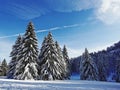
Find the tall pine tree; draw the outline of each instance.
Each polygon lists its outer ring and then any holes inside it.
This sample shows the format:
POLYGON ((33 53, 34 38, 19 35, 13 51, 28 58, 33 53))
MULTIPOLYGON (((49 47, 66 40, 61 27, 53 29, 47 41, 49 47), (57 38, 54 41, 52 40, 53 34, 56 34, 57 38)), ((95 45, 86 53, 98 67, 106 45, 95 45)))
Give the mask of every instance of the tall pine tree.
POLYGON ((66 65, 66 75, 67 77, 66 78, 70 79, 71 71, 71 67, 68 54, 66 46, 64 45, 62 53, 63 53, 63 55, 66 65))
POLYGON ((18 62, 16 66, 15 75, 14 73, 15 77, 13 78, 17 79, 22 80, 30 80, 37 79, 38 73, 37 66, 38 50, 38 44, 35 32, 34 31, 34 27, 31 21, 28 26, 25 34, 23 38, 22 47, 21 45, 21 50, 18 57, 18 62))
POLYGON ((65 71, 64 66, 64 62, 60 62, 62 61, 60 55, 59 55, 57 50, 58 50, 56 47, 55 43, 52 37, 52 34, 49 32, 48 36, 45 38, 42 44, 42 48, 41 49, 38 61, 39 63, 39 67, 40 65, 39 71, 40 79, 45 80, 60 80, 64 79, 64 78, 65 74, 64 76, 65 71))
POLYGON ((13 79, 15 71, 16 65, 18 61, 17 57, 18 59, 18 54, 20 50, 22 39, 23 38, 19 35, 15 43, 15 44, 14 46, 13 44, 12 51, 10 54, 11 60, 8 66, 8 69, 7 78, 13 79))
POLYGON ((81 58, 80 67, 80 79, 83 80, 99 80, 97 67, 96 66, 94 62, 93 61, 93 60, 89 54, 88 50, 86 48, 85 51, 83 54, 81 58))

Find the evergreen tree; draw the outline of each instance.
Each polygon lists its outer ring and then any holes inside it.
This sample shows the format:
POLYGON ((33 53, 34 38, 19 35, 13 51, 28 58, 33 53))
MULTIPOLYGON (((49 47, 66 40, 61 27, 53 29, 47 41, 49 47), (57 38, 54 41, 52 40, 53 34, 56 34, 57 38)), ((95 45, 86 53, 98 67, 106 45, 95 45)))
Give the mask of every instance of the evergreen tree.
POLYGON ((100 53, 102 54, 99 54, 98 58, 97 56, 97 64, 99 76, 99 80, 102 81, 106 81, 107 74, 105 66, 106 65, 102 62, 106 59, 104 59, 104 54, 100 53))
MULTIPOLYGON (((40 49, 40 53, 38 57, 37 63, 38 63, 38 73, 40 76, 40 70, 41 66, 39 64, 41 64, 42 60, 40 59, 44 56, 42 56, 44 50, 45 50, 47 42, 47 37, 44 37, 44 39, 42 43, 42 48, 40 49)), ((40 79, 39 77, 38 79, 40 79)))
POLYGON ((5 58, 2 62, 1 67, 2 67, 3 75, 4 76, 6 76, 7 70, 8 68, 7 63, 5 58))
POLYGON ((19 35, 15 43, 15 45, 13 45, 12 50, 12 52, 10 54, 11 60, 8 66, 8 69, 7 78, 9 78, 13 79, 15 71, 16 65, 18 61, 17 57, 18 59, 18 54, 20 50, 21 47, 22 37, 19 35))
POLYGON ((0 60, 0 76, 3 76, 3 72, 1 62, 0 60))
POLYGON ((83 54, 81 58, 80 67, 80 79, 83 80, 99 80, 97 67, 96 66, 94 62, 93 61, 93 60, 89 54, 88 50, 86 48, 85 51, 83 54))
POLYGON ((69 79, 67 66, 67 63, 66 63, 64 58, 63 55, 62 51, 57 41, 55 43, 57 51, 57 53, 59 56, 58 55, 59 59, 59 63, 63 66, 65 71, 64 70, 63 74, 64 79, 69 79))
POLYGON ((52 34, 49 32, 48 36, 45 38, 42 44, 42 46, 39 57, 38 61, 39 63, 39 67, 40 65, 39 71, 40 79, 45 80, 60 80, 64 79, 64 75, 65 71, 64 66, 64 62, 60 62, 62 61, 60 55, 59 55, 57 50, 58 50, 56 47, 54 40, 53 42, 52 34))
POLYGON ((120 82, 120 59, 117 60, 116 71, 116 82, 120 82))
POLYGON ((70 79, 71 71, 71 67, 68 54, 66 46, 64 45, 62 53, 63 53, 63 55, 66 65, 66 69, 67 71, 66 70, 67 78, 70 79))
POLYGON ((15 77, 13 78, 17 79, 22 80, 29 80, 36 79, 38 75, 37 65, 38 49, 38 45, 36 35, 34 31, 34 27, 31 21, 28 26, 25 34, 23 38, 22 44, 20 52, 18 56, 18 62, 16 66, 15 75, 14 73, 15 77))

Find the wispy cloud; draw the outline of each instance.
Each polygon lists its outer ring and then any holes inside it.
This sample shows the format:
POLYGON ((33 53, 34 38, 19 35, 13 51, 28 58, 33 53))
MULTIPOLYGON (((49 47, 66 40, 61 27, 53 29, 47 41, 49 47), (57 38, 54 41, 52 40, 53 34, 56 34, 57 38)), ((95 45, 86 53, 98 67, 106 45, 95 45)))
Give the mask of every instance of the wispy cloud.
MULTIPOLYGON (((36 1, 32 0, 14 0, 12 1, 6 0, 7 4, 5 3, 6 5, 0 7, 0 12, 1 10, 5 12, 6 12, 23 19, 27 19, 28 20, 33 19, 37 17, 41 17, 39 16, 44 15, 51 12, 72 12, 76 11, 79 12, 83 10, 93 9, 92 10, 94 11, 93 16, 95 13, 95 18, 100 21, 101 21, 106 24, 109 25, 120 22, 120 11, 119 13, 120 7, 120 0, 70 0, 72 1, 68 0, 34 0, 36 1)), ((3 2, 1 1, 0 1, 1 4, 3 2)))
MULTIPOLYGON (((37 33, 39 33, 46 32, 58 30, 64 30, 62 29, 66 30, 66 28, 72 28, 77 27, 82 25, 84 24, 73 24, 71 25, 67 25, 59 27, 55 27, 47 29, 39 30, 34 31, 37 33)), ((19 33, 17 34, 4 36, 1 36, 0 39, 9 38, 13 37, 17 37, 19 35, 23 35, 25 33, 19 33)))
POLYGON ((11 14, 23 19, 29 19, 27 20, 32 19, 37 17, 41 17, 40 16, 50 12, 66 12, 79 11, 93 8, 97 5, 97 1, 99 0, 72 0, 74 1, 66 0, 42 0, 44 1, 40 0, 24 0, 20 1, 16 0, 9 2, 11 1, 7 0, 7 4, 8 3, 7 5, 6 3, 7 7, 4 6, 3 8, 5 9, 4 11, 11 14))
POLYGON ((23 35, 25 33, 19 33, 21 34, 17 34, 5 36, 1 36, 0 39, 8 38, 15 37, 20 36, 18 35, 23 35))
POLYGON ((96 6, 98 0, 71 0, 73 1, 67 0, 44 0, 45 3, 47 3, 48 7, 53 10, 60 12, 66 12, 79 11, 93 8, 96 6))
POLYGON ((37 5, 33 4, 28 4, 30 5, 26 4, 12 3, 11 3, 9 7, 11 7, 6 9, 12 14, 20 18, 28 20, 31 19, 38 17, 40 17, 41 15, 45 15, 43 14, 50 12, 48 10, 43 7, 41 7, 37 5))

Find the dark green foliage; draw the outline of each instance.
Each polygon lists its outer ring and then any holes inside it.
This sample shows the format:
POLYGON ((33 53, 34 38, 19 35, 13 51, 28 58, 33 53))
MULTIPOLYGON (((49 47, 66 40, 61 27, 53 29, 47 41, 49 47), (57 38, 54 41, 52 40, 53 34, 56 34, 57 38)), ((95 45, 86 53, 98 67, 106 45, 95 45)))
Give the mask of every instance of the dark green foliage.
POLYGON ((42 44, 42 47, 40 53, 38 63, 39 61, 39 72, 40 78, 38 79, 47 80, 61 80, 65 79, 65 72, 66 74, 65 70, 63 56, 61 55, 62 53, 60 50, 59 52, 60 48, 58 49, 56 46, 54 41, 52 37, 52 33, 51 35, 50 31, 47 37, 46 36, 42 44))
POLYGON ((0 69, 1 73, 1 76, 6 76, 8 68, 6 60, 4 59, 1 64, 1 71, 0 69))
POLYGON ((89 54, 88 50, 86 48, 85 51, 83 54, 81 58, 80 67, 80 79, 83 80, 99 80, 98 74, 98 70, 96 65, 93 60, 89 54))
POLYGON ((63 53, 63 57, 65 61, 66 65, 66 78, 69 79, 70 79, 71 73, 71 66, 68 55, 67 49, 65 45, 64 45, 62 53, 63 53))
POLYGON ((7 78, 9 78, 13 79, 15 71, 16 65, 18 61, 18 54, 20 51, 21 47, 22 37, 19 35, 16 41, 15 45, 13 45, 12 52, 10 54, 11 60, 8 66, 8 69, 7 78))
POLYGON ((106 81, 107 80, 107 76, 106 69, 107 71, 105 64, 106 66, 107 62, 105 63, 103 63, 103 62, 105 58, 104 59, 104 54, 101 53, 101 55, 100 53, 98 57, 97 55, 97 59, 96 63, 98 68, 99 78, 100 81, 106 81))
POLYGON ((34 31, 34 27, 32 23, 33 22, 30 22, 27 28, 25 35, 24 34, 23 39, 20 52, 18 56, 18 62, 16 66, 15 75, 14 79, 15 78, 16 79, 21 79, 19 80, 23 79, 22 80, 28 79, 32 80, 30 79, 36 79, 38 75, 37 66, 38 49, 38 45, 36 35, 34 31))

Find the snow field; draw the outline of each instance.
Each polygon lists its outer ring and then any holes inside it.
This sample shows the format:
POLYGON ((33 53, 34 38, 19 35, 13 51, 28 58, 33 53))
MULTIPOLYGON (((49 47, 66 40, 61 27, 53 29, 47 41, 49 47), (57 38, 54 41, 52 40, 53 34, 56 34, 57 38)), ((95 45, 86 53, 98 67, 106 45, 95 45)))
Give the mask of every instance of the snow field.
POLYGON ((60 81, 59 80, 55 81, 32 81, 26 80, 28 81, 20 80, 4 79, 0 79, 0 90, 120 90, 120 85, 119 83, 111 82, 105 82, 93 81, 89 81, 73 80, 68 80, 62 81, 64 80, 60 81))

